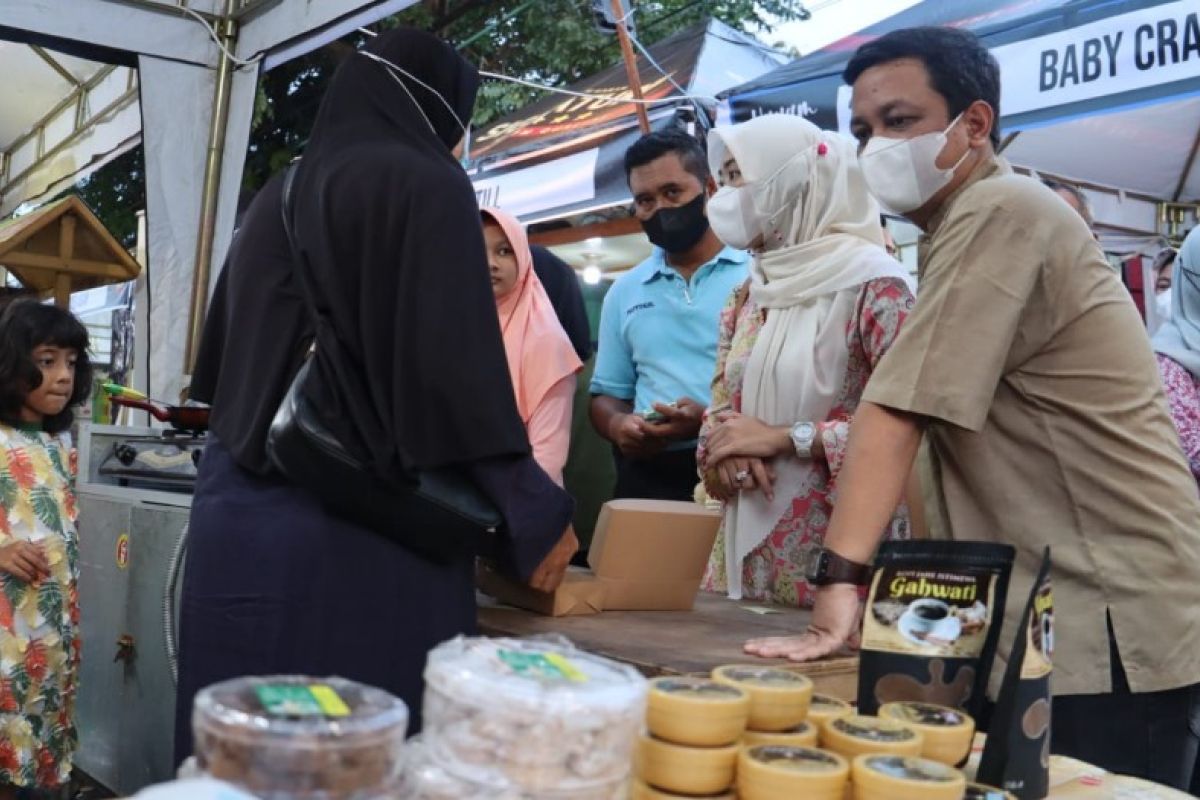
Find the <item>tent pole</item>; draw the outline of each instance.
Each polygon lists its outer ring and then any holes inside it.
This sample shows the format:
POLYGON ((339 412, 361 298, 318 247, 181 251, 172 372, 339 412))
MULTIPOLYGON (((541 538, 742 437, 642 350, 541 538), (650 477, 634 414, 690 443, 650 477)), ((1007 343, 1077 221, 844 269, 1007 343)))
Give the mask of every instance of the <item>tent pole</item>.
POLYGON ((1173 195, 1173 202, 1179 202, 1186 187, 1187 180, 1196 162, 1198 154, 1200 151, 1200 128, 1198 128, 1194 141, 1193 141, 1189 155, 1181 172, 1178 184, 1173 195))
MULTIPOLYGON (((618 38, 621 48, 629 86, 635 99, 641 101, 643 97, 640 78, 636 65, 636 58, 629 37, 620 0, 611 0, 614 17, 617 21, 616 28, 618 38)), ((646 106, 639 101, 636 105, 636 113, 641 132, 645 135, 651 132, 646 106)))
POLYGON ((233 64, 225 50, 232 52, 237 38, 236 25, 233 18, 237 0, 226 0, 225 13, 217 26, 224 49, 220 54, 206 162, 195 260, 186 352, 185 374, 191 375, 195 365, 206 315, 221 174, 232 88, 233 64))
POLYGON ((1020 134, 1020 129, 1007 135, 1002 141, 996 151, 996 155, 1001 155, 1012 143, 1020 134))

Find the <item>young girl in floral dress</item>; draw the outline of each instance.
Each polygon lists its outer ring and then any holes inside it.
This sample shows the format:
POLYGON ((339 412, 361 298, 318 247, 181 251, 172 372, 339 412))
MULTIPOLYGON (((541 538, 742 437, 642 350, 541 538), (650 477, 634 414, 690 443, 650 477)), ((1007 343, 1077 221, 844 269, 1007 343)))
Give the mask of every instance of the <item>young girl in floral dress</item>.
POLYGON ((68 431, 73 421, 72 408, 85 400, 91 384, 87 330, 67 311, 30 301, 16 301, 0 313, 0 800, 15 798, 21 789, 49 790, 61 787, 69 779, 76 742, 74 711, 79 655, 77 584, 79 560, 74 491, 76 460, 68 431))

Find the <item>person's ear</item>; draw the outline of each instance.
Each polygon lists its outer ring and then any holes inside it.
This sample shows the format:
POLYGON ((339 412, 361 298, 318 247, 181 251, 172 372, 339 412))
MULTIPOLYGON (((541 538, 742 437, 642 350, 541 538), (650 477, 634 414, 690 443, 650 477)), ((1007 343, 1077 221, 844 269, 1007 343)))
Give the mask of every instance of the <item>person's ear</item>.
POLYGON ((705 193, 707 198, 711 198, 718 190, 718 185, 714 177, 710 175, 705 182, 705 193))
POLYGON ((967 133, 969 146, 973 148, 983 147, 990 142, 991 133, 996 123, 995 111, 990 104, 982 100, 976 100, 963 113, 963 124, 967 133))

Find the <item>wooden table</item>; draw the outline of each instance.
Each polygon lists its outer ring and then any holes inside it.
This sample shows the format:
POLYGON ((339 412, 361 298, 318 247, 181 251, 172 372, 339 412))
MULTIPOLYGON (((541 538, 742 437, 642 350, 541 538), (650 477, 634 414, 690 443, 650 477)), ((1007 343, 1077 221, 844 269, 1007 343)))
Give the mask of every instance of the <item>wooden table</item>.
POLYGON ((757 663, 794 669, 812 678, 818 692, 853 701, 856 693, 858 657, 848 655, 805 664, 791 664, 777 660, 760 659, 743 654, 742 647, 746 639, 799 633, 806 628, 811 614, 806 610, 773 607, 767 615, 746 609, 763 609, 761 605, 731 601, 716 595, 701 593, 692 612, 625 612, 609 611, 587 616, 549 617, 502 605, 481 594, 478 623, 484 635, 521 637, 542 634, 562 634, 582 649, 632 665, 648 676, 709 673, 715 666, 732 663, 757 663))

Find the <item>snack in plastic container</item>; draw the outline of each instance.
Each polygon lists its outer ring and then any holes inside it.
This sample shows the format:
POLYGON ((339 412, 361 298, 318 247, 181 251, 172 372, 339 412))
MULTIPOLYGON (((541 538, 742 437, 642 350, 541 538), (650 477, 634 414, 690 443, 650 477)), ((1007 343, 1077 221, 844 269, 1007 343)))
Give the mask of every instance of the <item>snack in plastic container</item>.
POLYGON ((856 758, 852 765, 852 780, 855 800, 962 800, 967 783, 961 772, 940 762, 927 759, 883 754, 865 754, 856 758))
POLYGON ((835 718, 852 715, 854 711, 850 704, 840 699, 824 694, 814 693, 809 710, 807 720, 820 730, 826 722, 835 718))
POLYGON ((397 797, 407 800, 523 800, 625 800, 627 792, 626 780, 611 784, 562 792, 550 791, 529 793, 511 785, 484 785, 460 778, 434 761, 422 736, 409 741, 406 751, 406 764, 404 774, 397 797))
POLYGON ((651 681, 648 699, 647 726, 651 734, 661 739, 678 744, 707 747, 727 745, 738 740, 745 730, 750 710, 750 696, 740 688, 702 678, 688 677, 664 677, 651 681))
POLYGON ((339 678, 318 679, 294 676, 239 678, 203 689, 196 698, 193 714, 196 766, 200 774, 227 781, 265 800, 365 800, 390 796, 400 776, 403 744, 408 722, 408 710, 404 703, 386 692, 339 678))
POLYGON ((921 733, 908 725, 892 719, 881 719, 871 716, 852 715, 833 719, 827 722, 821 731, 820 740, 823 748, 840 754, 850 760, 861 754, 879 753, 906 756, 920 756, 924 743, 921 733))
POLYGON ((975 731, 975 722, 962 711, 944 706, 919 702, 895 702, 885 704, 879 708, 879 718, 897 720, 919 731, 923 736, 924 741, 921 756, 953 766, 965 763, 970 753, 975 731))
POLYGON ((634 744, 645 716, 647 681, 633 668, 578 650, 564 638, 495 639, 458 637, 431 651, 425 673, 425 739, 434 760, 460 778, 483 785, 512 785, 526 791, 582 789, 610 785, 628 778, 634 744))
POLYGON ((635 770, 638 777, 648 785, 663 791, 685 795, 702 796, 725 793, 733 786, 740 744, 736 743, 721 747, 689 747, 666 742, 647 734, 640 737, 635 760, 635 770))
POLYGON ((748 729, 758 731, 782 731, 796 727, 806 720, 815 686, 809 678, 799 673, 779 668, 753 665, 726 665, 712 670, 712 680, 744 689, 750 696, 751 704, 748 729))
POLYGON ((843 800, 850 769, 849 763, 840 755, 815 748, 765 745, 742 748, 738 762, 738 794, 741 800, 774 800, 778 798, 804 798, 808 800, 843 800))
POLYGON ((813 723, 806 721, 792 729, 777 732, 755 731, 746 731, 741 738, 742 747, 766 745, 817 748, 819 739, 819 729, 813 723))

